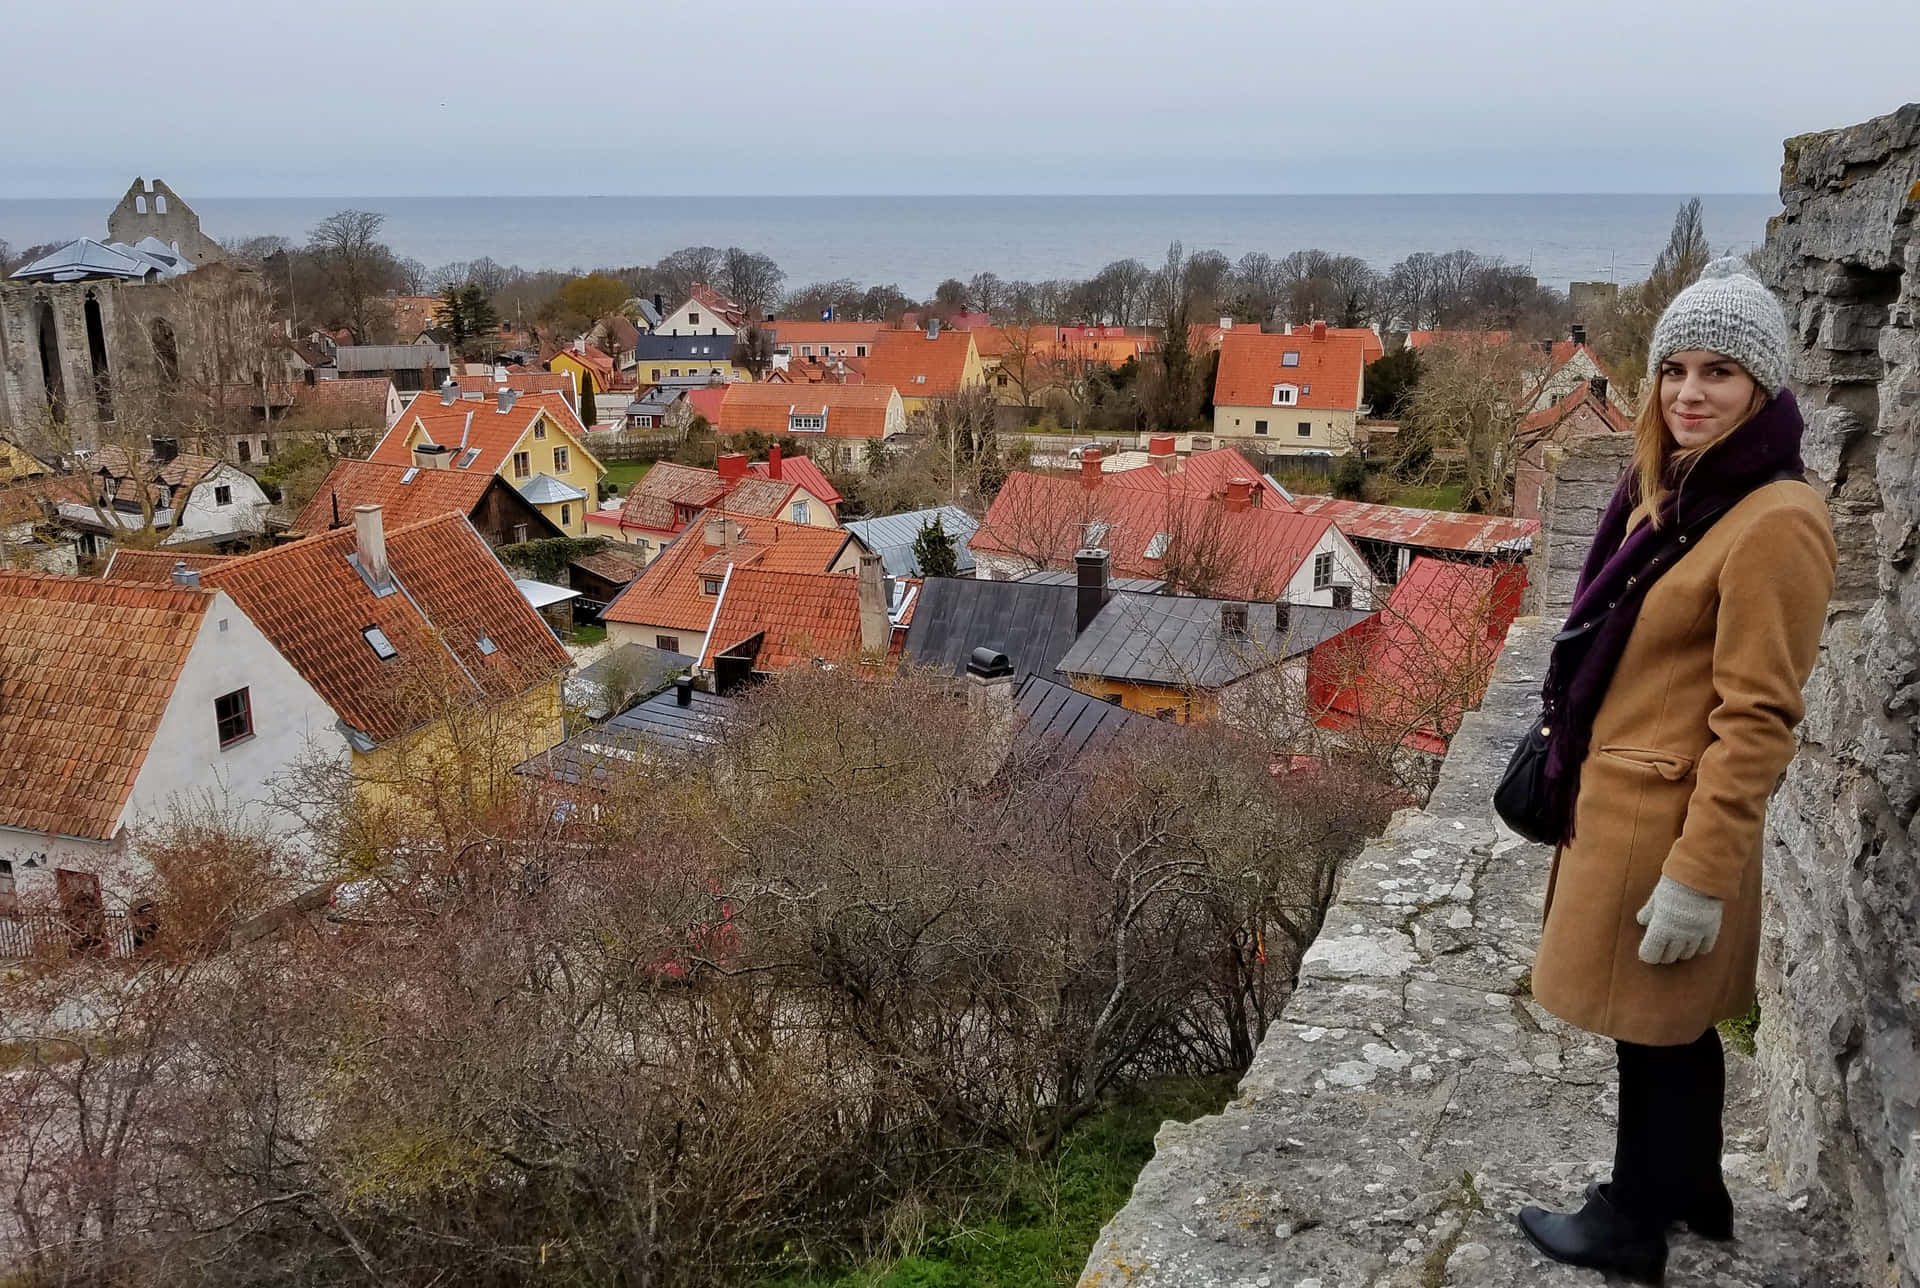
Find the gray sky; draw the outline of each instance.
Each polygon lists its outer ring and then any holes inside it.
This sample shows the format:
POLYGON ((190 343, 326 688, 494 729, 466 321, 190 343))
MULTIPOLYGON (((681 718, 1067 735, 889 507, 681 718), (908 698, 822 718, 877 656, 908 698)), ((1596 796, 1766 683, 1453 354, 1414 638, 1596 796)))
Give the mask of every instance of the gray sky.
POLYGON ((572 0, 564 6, 483 0, 331 0, 317 7, 192 0, 137 13, 119 1, 24 5, 7 17, 0 109, 36 125, 0 134, 0 197, 118 196, 133 174, 160 175, 181 192, 224 196, 640 193, 1761 192, 1775 188, 1784 136, 1853 123, 1920 96, 1920 4, 1910 0, 1611 0, 1607 3, 1410 0, 801 0, 572 0))

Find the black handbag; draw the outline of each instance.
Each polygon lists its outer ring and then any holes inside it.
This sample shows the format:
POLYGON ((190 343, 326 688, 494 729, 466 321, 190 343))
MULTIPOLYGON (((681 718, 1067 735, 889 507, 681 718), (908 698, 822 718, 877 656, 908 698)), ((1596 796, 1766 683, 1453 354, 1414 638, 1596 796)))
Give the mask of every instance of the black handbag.
POLYGON ((1493 807, 1509 828, 1527 840, 1541 844, 1555 844, 1560 840, 1558 820, 1551 817, 1545 779, 1552 719, 1544 710, 1541 718, 1534 721, 1515 749, 1493 795, 1493 807))

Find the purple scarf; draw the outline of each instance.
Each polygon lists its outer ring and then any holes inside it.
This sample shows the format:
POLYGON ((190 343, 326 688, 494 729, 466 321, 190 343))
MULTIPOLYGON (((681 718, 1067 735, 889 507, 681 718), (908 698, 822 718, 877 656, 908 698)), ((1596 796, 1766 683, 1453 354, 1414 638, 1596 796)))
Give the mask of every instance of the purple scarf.
POLYGON ((1753 418, 1704 451, 1683 478, 1669 478, 1670 491, 1661 504, 1662 527, 1643 522, 1628 536, 1625 525, 1639 500, 1638 478, 1631 464, 1616 487, 1585 560, 1565 628, 1557 634, 1543 690, 1543 722, 1551 727, 1545 776, 1553 816, 1559 819, 1562 841, 1571 840, 1580 769, 1588 751, 1593 722, 1636 622, 1642 601, 1652 583, 1686 553, 1719 515, 1760 486, 1785 477, 1805 476, 1800 451, 1803 423, 1792 393, 1782 390, 1753 418))

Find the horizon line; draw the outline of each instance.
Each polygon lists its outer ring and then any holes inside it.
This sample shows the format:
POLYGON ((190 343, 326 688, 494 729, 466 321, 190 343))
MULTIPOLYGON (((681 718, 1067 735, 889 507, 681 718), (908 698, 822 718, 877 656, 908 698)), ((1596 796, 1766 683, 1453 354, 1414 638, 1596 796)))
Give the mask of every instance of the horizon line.
MULTIPOLYGON (((1107 198, 1128 199, 1311 198, 1500 197, 1777 197, 1777 191, 1713 191, 1541 190, 1406 190, 1394 192, 1068 192, 800 192, 778 193, 692 192, 672 193, 576 192, 500 193, 303 193, 299 194, 235 193, 205 193, 192 200, 515 200, 585 199, 590 200, 662 200, 707 199, 725 200, 902 198, 909 199, 1107 198)), ((73 193, 55 196, 0 197, 0 203, 14 203, 112 199, 113 193, 73 193)))

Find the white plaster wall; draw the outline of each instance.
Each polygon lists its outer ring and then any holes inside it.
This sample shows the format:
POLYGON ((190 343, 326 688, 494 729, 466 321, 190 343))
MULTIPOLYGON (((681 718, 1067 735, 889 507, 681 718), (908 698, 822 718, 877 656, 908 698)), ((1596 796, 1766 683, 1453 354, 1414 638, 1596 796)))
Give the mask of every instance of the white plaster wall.
POLYGON ((690 299, 665 318, 653 333, 661 335, 705 335, 734 336, 735 329, 704 305, 690 299), (690 324, 689 317, 694 312, 698 312, 700 319, 698 325, 690 324))
POLYGON ((177 514, 174 531, 163 545, 215 536, 263 532, 270 502, 256 480, 232 466, 220 464, 189 492, 186 507, 177 514), (232 499, 230 505, 220 506, 215 503, 216 486, 230 486, 232 499))
POLYGON ((1333 585, 1350 585, 1353 590, 1353 608, 1371 611, 1378 607, 1381 600, 1373 573, 1360 554, 1336 527, 1330 527, 1288 583, 1285 595, 1287 602, 1304 605, 1333 606, 1332 586, 1316 590, 1314 586, 1313 565, 1318 554, 1328 552, 1334 555, 1333 585))

